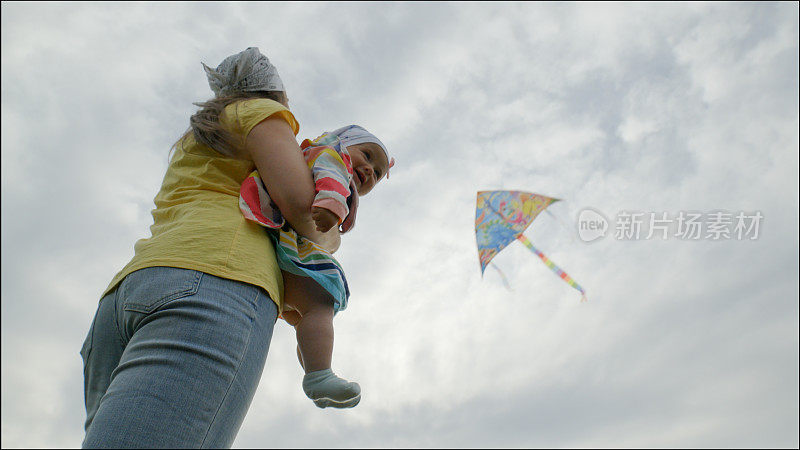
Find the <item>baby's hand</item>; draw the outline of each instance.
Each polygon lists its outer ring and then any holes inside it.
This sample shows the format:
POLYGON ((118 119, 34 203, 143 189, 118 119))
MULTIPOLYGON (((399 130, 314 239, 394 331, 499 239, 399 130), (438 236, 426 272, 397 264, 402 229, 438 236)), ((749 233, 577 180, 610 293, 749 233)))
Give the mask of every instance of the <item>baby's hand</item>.
POLYGON ((330 230, 333 226, 338 225, 339 219, 334 213, 327 209, 319 207, 312 207, 312 217, 315 222, 316 226, 316 230, 322 232, 326 232, 330 230))

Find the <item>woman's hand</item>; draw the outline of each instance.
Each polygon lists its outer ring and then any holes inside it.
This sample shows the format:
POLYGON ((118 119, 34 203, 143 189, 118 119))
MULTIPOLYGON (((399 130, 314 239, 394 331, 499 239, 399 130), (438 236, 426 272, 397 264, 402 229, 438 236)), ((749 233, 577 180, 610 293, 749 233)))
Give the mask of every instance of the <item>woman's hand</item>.
POLYGON ((331 253, 335 253, 340 246, 341 240, 341 235, 338 228, 333 228, 326 233, 320 233, 320 236, 318 240, 313 241, 327 250, 331 253))

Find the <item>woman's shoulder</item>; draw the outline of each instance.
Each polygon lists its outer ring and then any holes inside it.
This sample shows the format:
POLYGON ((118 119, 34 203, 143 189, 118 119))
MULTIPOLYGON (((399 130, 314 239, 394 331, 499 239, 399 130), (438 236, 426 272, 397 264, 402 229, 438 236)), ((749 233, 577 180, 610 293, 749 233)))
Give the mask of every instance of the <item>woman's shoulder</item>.
POLYGON ((254 99, 245 99, 232 103, 225 108, 225 117, 220 117, 221 121, 227 122, 239 129, 243 135, 247 135, 252 128, 266 118, 276 115, 286 121, 290 126, 296 135, 299 131, 299 124, 291 111, 284 105, 274 100, 263 98, 256 98, 254 99))
POLYGON ((264 110, 289 110, 286 106, 274 100, 266 98, 248 98, 235 101, 228 105, 225 109, 235 108, 247 110, 257 109, 264 110))

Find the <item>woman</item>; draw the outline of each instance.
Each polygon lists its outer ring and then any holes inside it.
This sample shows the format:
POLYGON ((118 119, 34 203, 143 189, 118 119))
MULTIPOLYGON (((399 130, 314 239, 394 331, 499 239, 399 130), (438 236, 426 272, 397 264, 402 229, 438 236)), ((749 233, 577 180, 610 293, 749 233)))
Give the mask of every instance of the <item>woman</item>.
POLYGON ((281 302, 282 282, 272 243, 260 226, 243 218, 238 202, 240 184, 254 169, 259 172, 271 197, 294 230, 312 240, 320 238, 310 212, 315 193, 314 183, 295 138, 300 127, 288 107, 286 92, 274 66, 254 47, 225 59, 216 69, 205 68, 215 98, 198 106, 202 109, 190 118, 191 129, 177 142, 153 210, 152 237, 136 242, 134 258, 114 277, 100 300, 98 310, 82 349, 87 415, 84 448, 113 448, 230 447, 240 427, 260 379, 281 302))

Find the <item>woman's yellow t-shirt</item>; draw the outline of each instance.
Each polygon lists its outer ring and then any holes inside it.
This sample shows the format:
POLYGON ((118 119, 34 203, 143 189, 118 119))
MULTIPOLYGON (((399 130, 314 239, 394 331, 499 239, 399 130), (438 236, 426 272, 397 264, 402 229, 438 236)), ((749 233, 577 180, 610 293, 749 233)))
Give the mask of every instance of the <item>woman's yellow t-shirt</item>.
MULTIPOLYGON (((255 168, 254 162, 227 157, 196 141, 191 133, 176 146, 160 189, 154 200, 156 208, 152 212, 154 223, 150 228, 152 236, 135 242, 135 256, 112 280, 103 295, 112 291, 125 276, 139 269, 155 266, 165 266, 197 270, 217 276, 256 285, 265 289, 280 309, 282 302, 282 278, 277 264, 273 245, 264 228, 244 218, 239 208, 239 193, 242 182, 255 168)), ((270 116, 276 115, 287 121, 297 136, 299 125, 290 111, 280 103, 267 99, 251 99, 228 105, 220 118, 222 125, 244 141, 253 127, 270 116)))

